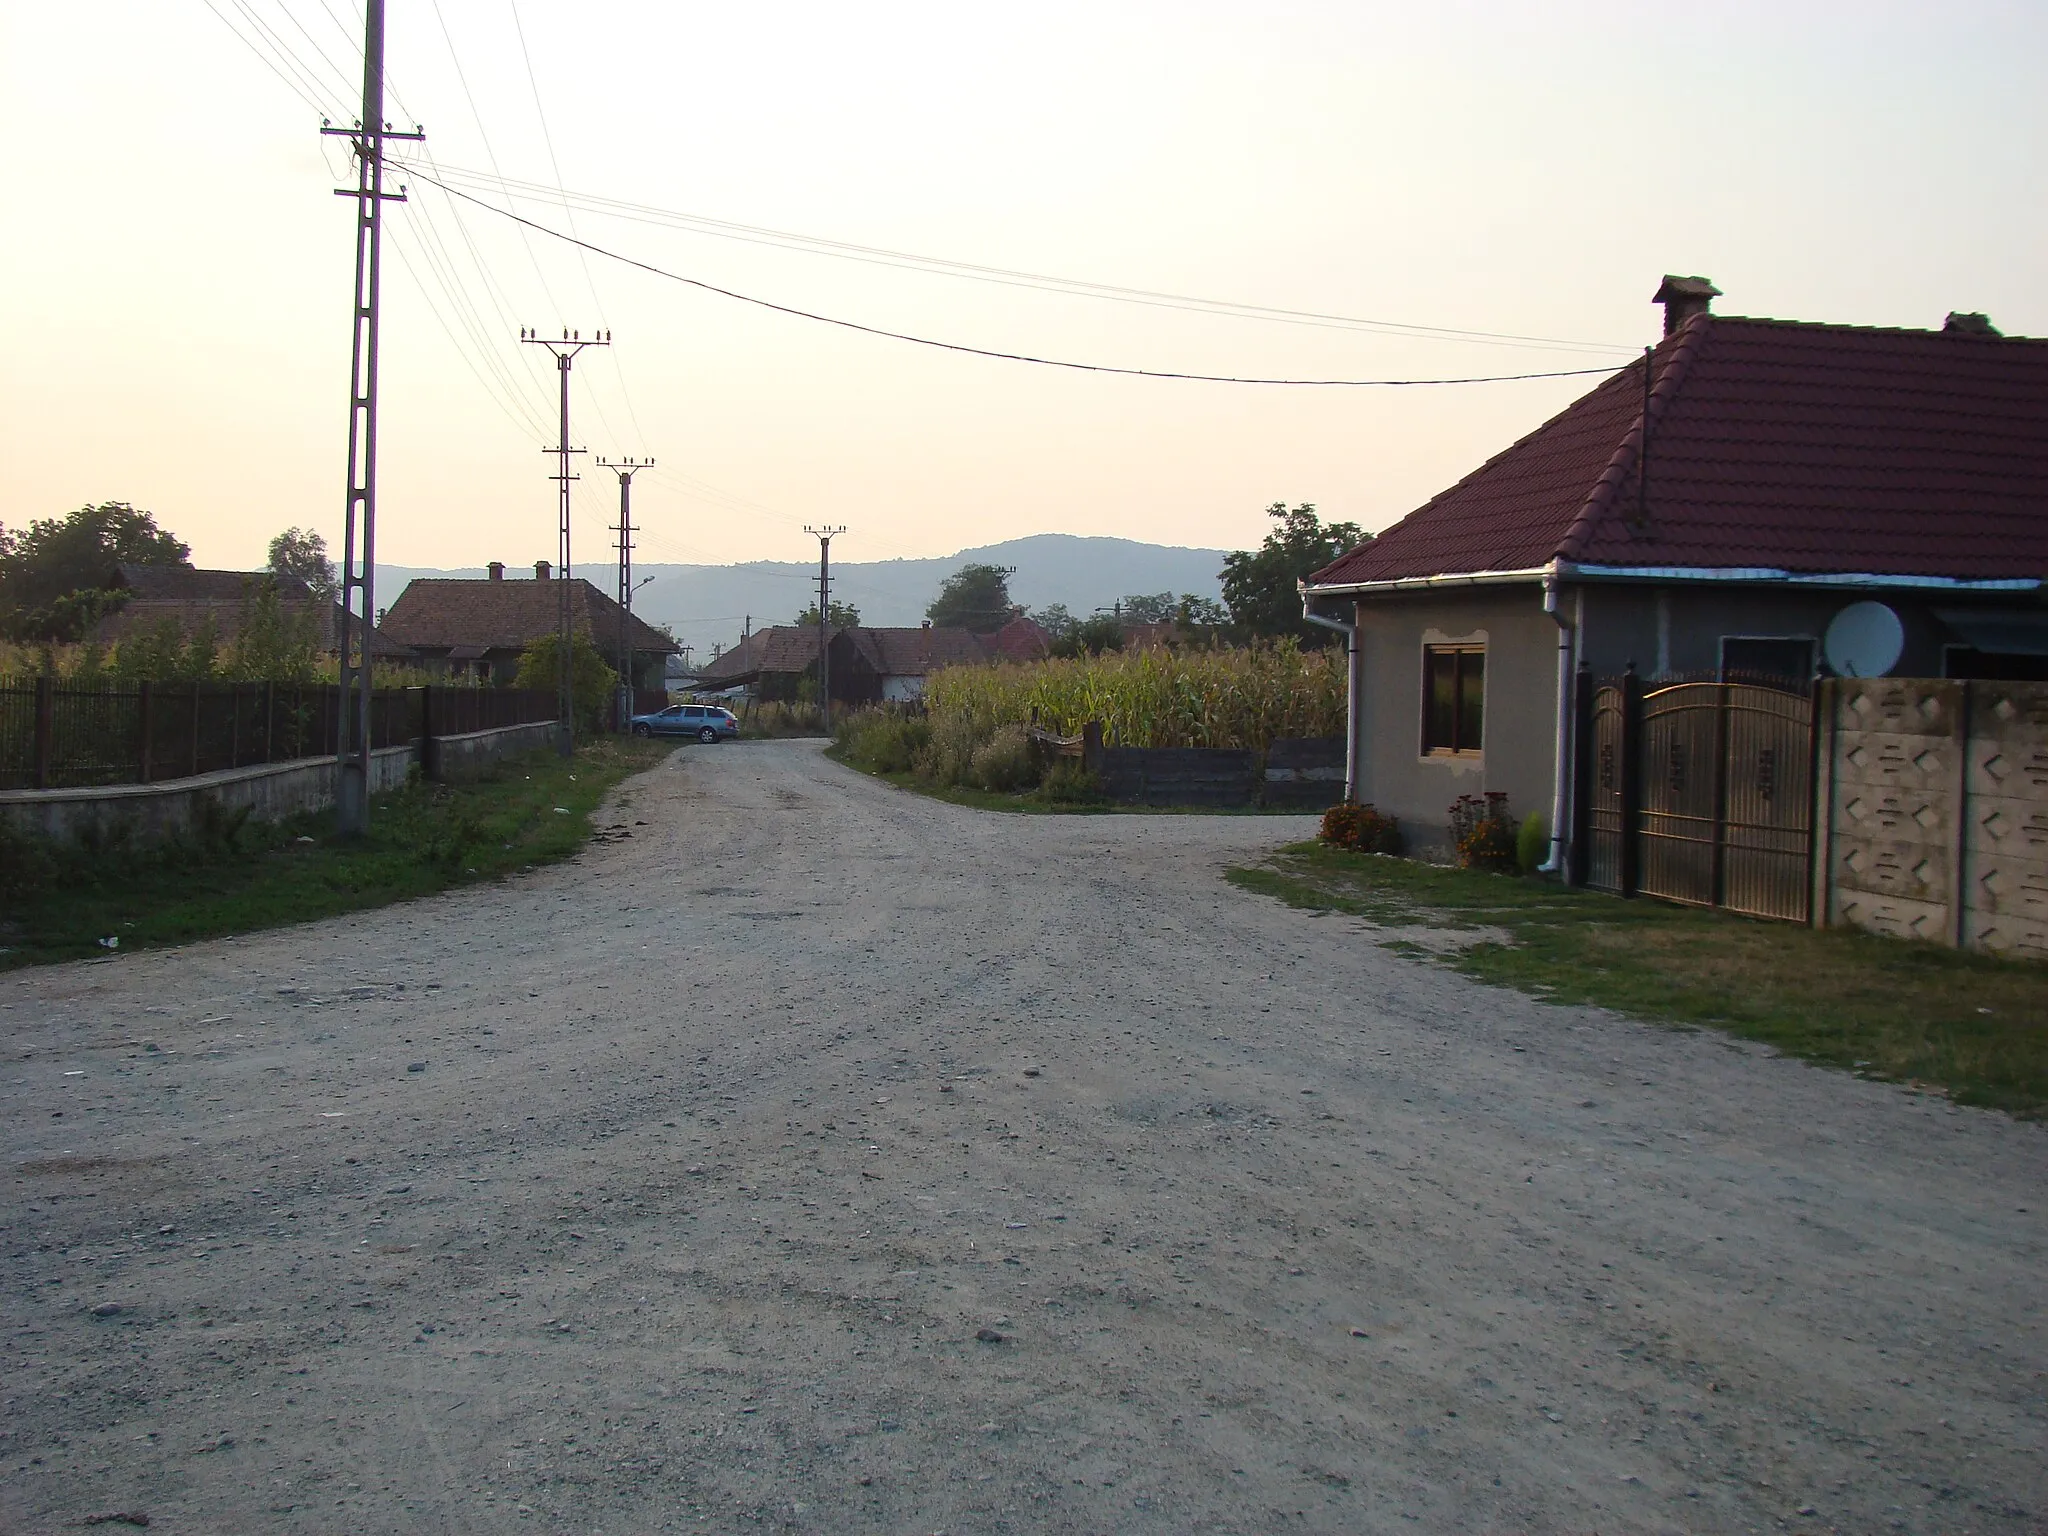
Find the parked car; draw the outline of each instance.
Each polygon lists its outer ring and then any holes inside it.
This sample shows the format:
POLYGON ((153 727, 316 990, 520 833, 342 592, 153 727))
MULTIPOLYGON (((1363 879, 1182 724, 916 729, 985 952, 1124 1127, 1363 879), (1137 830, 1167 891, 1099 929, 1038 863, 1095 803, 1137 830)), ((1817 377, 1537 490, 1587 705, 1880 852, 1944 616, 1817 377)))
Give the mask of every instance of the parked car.
POLYGON ((707 744, 735 738, 739 731, 738 721, 732 713, 718 706, 675 704, 654 713, 633 716, 630 723, 633 734, 641 737, 664 736, 689 736, 707 744))

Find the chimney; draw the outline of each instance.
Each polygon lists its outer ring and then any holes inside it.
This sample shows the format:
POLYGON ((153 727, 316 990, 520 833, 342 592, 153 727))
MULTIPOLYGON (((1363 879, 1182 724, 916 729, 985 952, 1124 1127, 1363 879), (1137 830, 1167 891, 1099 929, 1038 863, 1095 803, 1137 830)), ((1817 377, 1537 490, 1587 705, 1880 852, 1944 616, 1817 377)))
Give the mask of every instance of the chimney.
POLYGON ((1952 312, 1947 315, 1943 328, 1944 333, 1989 338, 2001 338, 2003 333, 1996 328, 1985 314, 1978 312, 1952 312))
POLYGON ((535 562, 535 579, 539 581, 546 581, 550 579, 550 563, 544 560, 535 562))
POLYGON ((503 562, 493 561, 488 564, 488 579, 492 581, 503 581, 505 568, 503 562))
POLYGON ((1721 291, 1708 279, 1696 276, 1681 276, 1666 274, 1652 301, 1665 307, 1664 335, 1668 338, 1677 332, 1692 315, 1709 313, 1712 299, 1721 295, 1721 291))

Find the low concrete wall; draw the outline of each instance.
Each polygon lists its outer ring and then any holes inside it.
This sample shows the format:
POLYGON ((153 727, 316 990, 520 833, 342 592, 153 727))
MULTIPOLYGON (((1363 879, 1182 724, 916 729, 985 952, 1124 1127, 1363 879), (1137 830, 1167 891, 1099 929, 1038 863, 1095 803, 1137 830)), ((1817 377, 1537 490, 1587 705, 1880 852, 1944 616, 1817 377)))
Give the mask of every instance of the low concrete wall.
MULTIPOLYGON (((251 821, 273 821, 335 804, 336 760, 323 756, 135 785, 0 791, 0 824, 17 833, 63 842, 82 840, 150 845, 193 832, 209 821, 247 810, 251 821)), ((457 781, 476 778, 490 760, 547 746, 553 739, 553 721, 433 739, 427 755, 438 771, 429 775, 457 781)), ((403 785, 421 758, 419 741, 372 753, 371 792, 376 795, 403 785)))
POLYGON ((553 746, 558 735, 556 722, 542 722, 492 729, 458 735, 429 737, 423 744, 421 763, 425 777, 440 782, 466 782, 480 776, 491 761, 506 756, 553 746))

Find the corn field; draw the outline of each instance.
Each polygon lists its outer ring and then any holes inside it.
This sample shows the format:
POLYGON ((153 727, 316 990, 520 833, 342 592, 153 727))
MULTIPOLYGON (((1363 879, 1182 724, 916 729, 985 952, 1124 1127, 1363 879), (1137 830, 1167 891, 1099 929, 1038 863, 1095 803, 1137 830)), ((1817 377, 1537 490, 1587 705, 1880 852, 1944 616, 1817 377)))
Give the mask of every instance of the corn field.
POLYGON ((924 699, 936 732, 950 719, 960 720, 975 737, 989 736, 1001 725, 1037 720, 1044 728, 1072 736, 1089 720, 1101 721, 1106 745, 1149 748, 1198 747, 1265 749, 1274 739, 1342 735, 1346 708, 1345 657, 1340 647, 1304 653, 1290 641, 1271 646, 1209 650, 1144 649, 1082 658, 946 669, 930 677, 924 699))

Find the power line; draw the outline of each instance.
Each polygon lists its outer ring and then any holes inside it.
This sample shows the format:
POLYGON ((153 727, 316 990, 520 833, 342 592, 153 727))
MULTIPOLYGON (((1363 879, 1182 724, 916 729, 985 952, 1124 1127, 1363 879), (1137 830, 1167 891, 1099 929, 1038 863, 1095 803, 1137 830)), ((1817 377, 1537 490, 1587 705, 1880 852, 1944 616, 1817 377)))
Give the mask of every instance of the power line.
POLYGON ((573 202, 587 212, 705 235, 902 269, 1193 312, 1433 339, 1567 351, 1634 352, 1634 346, 1411 323, 1240 302, 1068 278, 918 254, 717 219, 599 195, 547 188, 544 184, 503 177, 494 163, 492 173, 437 165, 437 172, 456 182, 495 188, 513 202, 522 197, 553 203, 573 202))
POLYGON ((1284 378, 1222 375, 1089 363, 979 347, 900 332, 776 303, 663 269, 546 226, 507 209, 501 209, 446 184, 435 182, 445 192, 564 242, 665 279, 777 313, 874 336, 962 354, 1090 373, 1198 382, 1295 387, 1426 387, 1539 380, 1613 374, 1627 365, 1483 376, 1426 378, 1338 379, 1284 378))
POLYGON ((328 119, 340 115, 330 103, 323 103, 318 97, 318 86, 310 86, 307 81, 287 73, 272 56, 266 53, 237 27, 228 18, 211 0, 202 0, 209 11, 275 76, 315 112, 328 119))
MULTIPOLYGON (((574 213, 562 182, 559 164, 519 11, 518 0, 507 0, 519 43, 539 124, 554 176, 557 195, 572 234, 576 233, 574 213)), ((609 329, 609 322, 585 253, 579 251, 579 262, 601 325, 609 329)), ((625 382, 623 367, 614 353, 611 358, 621 391, 637 435, 644 446, 645 436, 625 382)), ((617 437, 593 391, 592 402, 608 434, 617 437)))

